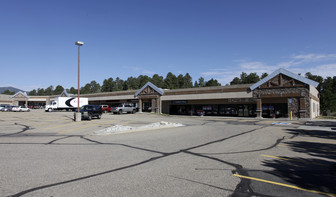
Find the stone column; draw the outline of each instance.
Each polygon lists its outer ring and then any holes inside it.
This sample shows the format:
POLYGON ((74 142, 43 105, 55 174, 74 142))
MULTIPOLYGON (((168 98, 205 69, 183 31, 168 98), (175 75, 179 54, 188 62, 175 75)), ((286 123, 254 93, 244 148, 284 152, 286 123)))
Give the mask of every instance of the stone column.
POLYGON ((295 98, 288 98, 288 116, 289 118, 292 112, 292 118, 300 118, 298 117, 299 115, 299 99, 294 97, 295 98))
POLYGON ((156 112, 156 106, 157 108, 156 103, 156 99, 152 98, 154 99, 151 99, 152 108, 151 106, 151 112, 154 113, 156 112))
POLYGON ((299 114, 300 118, 306 118, 306 114, 305 116, 307 110, 306 109, 306 105, 305 98, 303 97, 301 98, 300 99, 300 103, 299 107, 300 105, 299 114))
POLYGON ((139 113, 142 113, 142 100, 143 99, 139 98, 139 105, 138 103, 139 107, 139 113))
POLYGON ((159 114, 162 114, 162 103, 161 96, 159 96, 159 114))
POLYGON ((256 110, 257 114, 257 118, 263 119, 261 118, 263 118, 262 115, 262 100, 261 99, 257 99, 257 109, 256 110))
POLYGON ((46 102, 45 106, 46 105, 49 105, 50 103, 50 97, 47 97, 46 102))
POLYGON ((160 99, 158 96, 156 99, 156 113, 160 114, 160 99))

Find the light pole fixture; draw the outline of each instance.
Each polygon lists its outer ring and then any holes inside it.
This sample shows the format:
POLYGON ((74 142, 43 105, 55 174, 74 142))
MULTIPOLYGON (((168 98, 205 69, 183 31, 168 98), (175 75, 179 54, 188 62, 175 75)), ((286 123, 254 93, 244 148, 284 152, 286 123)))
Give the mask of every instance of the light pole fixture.
POLYGON ((78 101, 78 107, 77 112, 75 116, 75 121, 81 121, 80 105, 80 46, 83 46, 84 42, 80 41, 76 41, 75 44, 76 45, 78 46, 78 98, 77 103, 78 101))

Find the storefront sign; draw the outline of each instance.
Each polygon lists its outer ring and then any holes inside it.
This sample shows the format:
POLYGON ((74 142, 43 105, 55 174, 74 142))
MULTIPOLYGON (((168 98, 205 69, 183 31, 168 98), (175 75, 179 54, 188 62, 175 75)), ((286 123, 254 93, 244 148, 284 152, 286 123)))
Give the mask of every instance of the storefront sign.
POLYGON ((270 106, 264 105, 262 106, 262 110, 274 110, 274 106, 270 106))
POLYGON ((228 101, 230 103, 249 103, 256 102, 256 99, 252 98, 229 98, 228 101))
POLYGON ((212 110, 212 106, 203 106, 203 110, 210 111, 212 110))
POLYGON ((241 99, 239 98, 232 98, 228 99, 228 102, 231 103, 236 103, 241 102, 241 99))
POLYGON ((188 101, 186 100, 176 100, 171 102, 173 103, 171 104, 188 104, 188 101))

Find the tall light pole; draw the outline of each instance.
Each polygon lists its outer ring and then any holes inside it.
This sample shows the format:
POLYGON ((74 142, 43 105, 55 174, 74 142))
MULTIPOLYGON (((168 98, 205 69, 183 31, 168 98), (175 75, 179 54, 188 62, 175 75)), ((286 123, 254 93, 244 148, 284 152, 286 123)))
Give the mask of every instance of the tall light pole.
POLYGON ((75 121, 81 121, 80 105, 80 46, 81 46, 85 43, 81 41, 76 41, 75 44, 76 45, 78 46, 78 98, 77 102, 78 104, 78 108, 77 112, 75 116, 75 121))

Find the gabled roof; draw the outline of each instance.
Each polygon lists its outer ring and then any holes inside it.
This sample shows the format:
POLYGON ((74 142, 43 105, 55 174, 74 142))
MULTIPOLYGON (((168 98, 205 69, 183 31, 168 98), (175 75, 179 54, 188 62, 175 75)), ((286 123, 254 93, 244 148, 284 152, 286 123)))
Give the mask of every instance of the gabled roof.
POLYGON ((160 88, 159 88, 150 82, 147 82, 141 89, 136 92, 135 97, 137 97, 145 88, 149 86, 150 87, 155 90, 155 91, 161 95, 163 95, 164 91, 160 88))
POLYGON ((21 95, 27 98, 28 100, 29 97, 26 92, 22 92, 20 91, 18 92, 9 98, 14 98, 19 95, 21 95))
POLYGON ((283 74, 287 76, 302 82, 306 84, 311 85, 315 87, 316 87, 320 84, 318 82, 314 81, 296 74, 293 73, 285 69, 281 68, 280 68, 269 75, 263 79, 256 83, 251 86, 250 85, 250 90, 253 90, 257 88, 263 84, 270 80, 279 74, 283 74))
POLYGON ((62 98, 62 95, 65 95, 65 97, 70 97, 69 93, 65 90, 61 93, 60 97, 61 96, 62 98))

